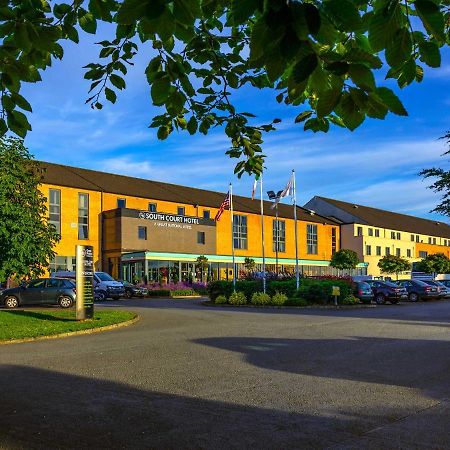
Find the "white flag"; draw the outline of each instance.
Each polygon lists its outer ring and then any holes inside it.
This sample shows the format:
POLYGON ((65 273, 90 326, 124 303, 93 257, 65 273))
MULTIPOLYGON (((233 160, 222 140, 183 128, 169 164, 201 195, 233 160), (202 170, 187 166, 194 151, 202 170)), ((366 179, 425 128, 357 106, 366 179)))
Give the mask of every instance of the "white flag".
POLYGON ((251 198, 252 198, 253 201, 254 199, 257 187, 257 184, 260 178, 260 177, 258 174, 255 178, 253 185, 251 198))
POLYGON ((285 197, 289 195, 293 196, 294 194, 293 188, 294 180, 294 175, 293 172, 288 182, 285 187, 281 192, 279 196, 277 196, 271 208, 274 209, 279 202, 280 202, 281 198, 285 197))

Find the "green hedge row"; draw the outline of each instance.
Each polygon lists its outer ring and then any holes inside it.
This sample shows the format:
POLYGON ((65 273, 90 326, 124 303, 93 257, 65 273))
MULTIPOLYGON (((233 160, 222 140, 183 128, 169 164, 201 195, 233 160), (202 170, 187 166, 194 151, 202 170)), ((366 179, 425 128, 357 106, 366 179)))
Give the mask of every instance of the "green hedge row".
MULTIPOLYGON (((337 285, 340 289, 340 300, 348 297, 352 292, 351 284, 345 280, 300 279, 300 288, 296 290, 296 280, 279 281, 267 280, 266 291, 271 297, 278 292, 285 294, 289 300, 300 298, 312 303, 326 303, 332 299, 332 287, 337 285)), ((213 302, 219 295, 224 296, 228 299, 233 292, 233 283, 230 281, 215 281, 208 284, 208 293, 209 297, 213 302)), ((251 299, 254 293, 263 291, 262 281, 236 281, 236 292, 243 292, 246 298, 251 299)))
POLYGON ((158 290, 149 290, 148 293, 148 297, 164 297, 185 296, 195 296, 199 294, 193 289, 186 289, 172 290, 160 289, 158 290))

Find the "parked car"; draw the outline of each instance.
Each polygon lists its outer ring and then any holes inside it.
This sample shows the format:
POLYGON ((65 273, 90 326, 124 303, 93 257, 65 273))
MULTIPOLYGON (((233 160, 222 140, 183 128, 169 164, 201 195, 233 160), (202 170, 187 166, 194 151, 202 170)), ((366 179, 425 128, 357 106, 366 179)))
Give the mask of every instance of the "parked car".
POLYGON ((399 287, 398 285, 388 281, 374 280, 367 280, 366 283, 369 284, 372 290, 375 300, 377 304, 384 304, 388 300, 391 304, 395 304, 404 299, 408 298, 407 291, 403 287, 399 287))
POLYGON ((450 288, 450 279, 445 279, 447 280, 439 280, 439 282, 448 288, 450 288))
MULTIPOLYGON (((93 276, 94 286, 96 290, 96 295, 99 300, 105 300, 109 298, 116 300, 123 296, 124 296, 124 287, 122 283, 116 280, 107 273, 103 272, 94 272, 93 276)), ((75 280, 76 278, 76 271, 60 271, 51 274, 52 277, 60 277, 69 278, 75 280)))
POLYGON ((353 295, 361 300, 361 302, 366 303, 371 303, 374 298, 374 295, 372 291, 371 287, 367 282, 363 281, 355 281, 352 283, 353 295))
POLYGON ((142 298, 146 296, 148 293, 148 289, 143 287, 137 286, 129 282, 125 281, 121 281, 124 287, 125 291, 125 297, 127 298, 138 297, 142 298))
POLYGON ((439 298, 439 294, 437 286, 431 286, 424 281, 413 279, 408 280, 400 280, 396 283, 407 290, 409 300, 413 302, 417 302, 419 300, 425 301, 425 300, 433 298, 439 298))
POLYGON ((72 306, 76 300, 76 293, 75 284, 71 279, 49 278, 35 279, 23 284, 18 287, 4 290, 0 295, 0 304, 8 308, 15 308, 19 306, 28 305, 57 304, 63 308, 68 308, 72 306))
POLYGON ((440 299, 441 298, 450 298, 450 288, 445 285, 439 281, 429 280, 421 280, 423 281, 427 284, 431 286, 436 286, 438 290, 440 299))

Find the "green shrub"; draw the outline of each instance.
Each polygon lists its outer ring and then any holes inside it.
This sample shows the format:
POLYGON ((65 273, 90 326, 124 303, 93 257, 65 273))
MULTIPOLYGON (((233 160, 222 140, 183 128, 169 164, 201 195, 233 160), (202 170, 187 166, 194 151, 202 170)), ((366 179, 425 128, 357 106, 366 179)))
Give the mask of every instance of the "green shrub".
POLYGON ((347 296, 341 301, 341 304, 346 305, 360 304, 360 300, 353 295, 351 294, 347 296))
POLYGON ((225 304, 227 303, 227 299, 224 295, 221 295, 217 296, 214 302, 216 304, 225 304))
POLYGON ((178 290, 170 291, 170 293, 171 297, 178 296, 194 296, 198 295, 196 291, 192 289, 180 289, 178 290))
POLYGON ((286 303, 285 304, 289 306, 308 306, 309 304, 309 303, 306 299, 299 297, 294 298, 288 299, 286 303))
POLYGON ((288 298, 286 294, 277 291, 272 297, 271 303, 275 305, 283 305, 287 303, 288 298))
POLYGON ((272 296, 276 294, 277 292, 285 294, 289 298, 294 297, 296 292, 296 280, 295 279, 291 280, 280 281, 274 280, 269 280, 267 283, 267 292, 272 296))
POLYGON ((267 293, 262 292, 254 292, 251 298, 251 304, 256 305, 269 305, 271 300, 270 297, 267 293))
POLYGON ((233 292, 230 296, 228 300, 229 303, 233 305, 243 305, 247 304, 247 299, 244 293, 242 292, 233 292))
MULTIPOLYGON (((228 299, 233 292, 233 285, 232 281, 213 281, 208 284, 207 289, 208 295, 213 302, 218 295, 225 295, 228 299)), ((251 298, 254 293, 262 290, 262 282, 257 281, 240 280, 236 282, 236 291, 243 292, 246 298, 251 298)))
POLYGON ((170 297, 171 295, 171 291, 169 290, 159 289, 157 290, 149 290, 147 295, 149 296, 147 297, 170 297))

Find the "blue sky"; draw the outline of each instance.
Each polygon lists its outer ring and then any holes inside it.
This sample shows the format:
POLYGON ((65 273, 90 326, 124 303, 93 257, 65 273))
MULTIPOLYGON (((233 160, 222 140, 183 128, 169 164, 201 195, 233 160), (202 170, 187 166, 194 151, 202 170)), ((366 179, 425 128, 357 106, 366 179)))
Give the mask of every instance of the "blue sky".
MULTIPOLYGON (((305 204, 314 194, 429 218, 439 218, 428 213, 439 201, 439 196, 426 188, 429 183, 417 175, 421 169, 436 166, 448 168, 447 159, 440 156, 446 149, 443 141, 438 139, 450 128, 450 51, 445 52, 441 69, 425 68, 425 78, 421 84, 414 84, 400 91, 391 80, 384 82, 380 74, 378 83, 395 89, 409 113, 409 117, 399 117, 391 114, 383 121, 369 119, 354 132, 334 127, 327 134, 304 132, 302 126, 294 124, 293 119, 301 110, 276 104, 274 92, 247 89, 236 94, 236 102, 242 109, 256 113, 262 122, 278 117, 283 119, 278 130, 266 136, 264 150, 267 156, 263 190, 280 190, 287 183, 292 169, 296 169, 298 204, 305 204)), ((83 65, 96 61, 97 49, 93 43, 108 35, 106 29, 101 38, 84 35, 80 45, 67 44, 65 58, 43 73, 43 82, 23 87, 34 111, 30 118, 33 129, 26 138, 26 144, 36 159, 225 192, 232 181, 234 193, 250 196, 253 179, 245 174, 239 181, 232 173, 236 162, 224 155, 230 144, 222 130, 215 130, 206 137, 202 135, 191 136, 186 132, 173 134, 165 141, 157 141, 155 130, 147 128, 151 118, 160 111, 151 104, 150 91, 144 74, 145 66, 152 56, 150 49, 143 49, 126 78, 127 90, 120 93, 115 106, 105 101, 103 110, 94 110, 84 104, 90 83, 83 79, 83 65)))

